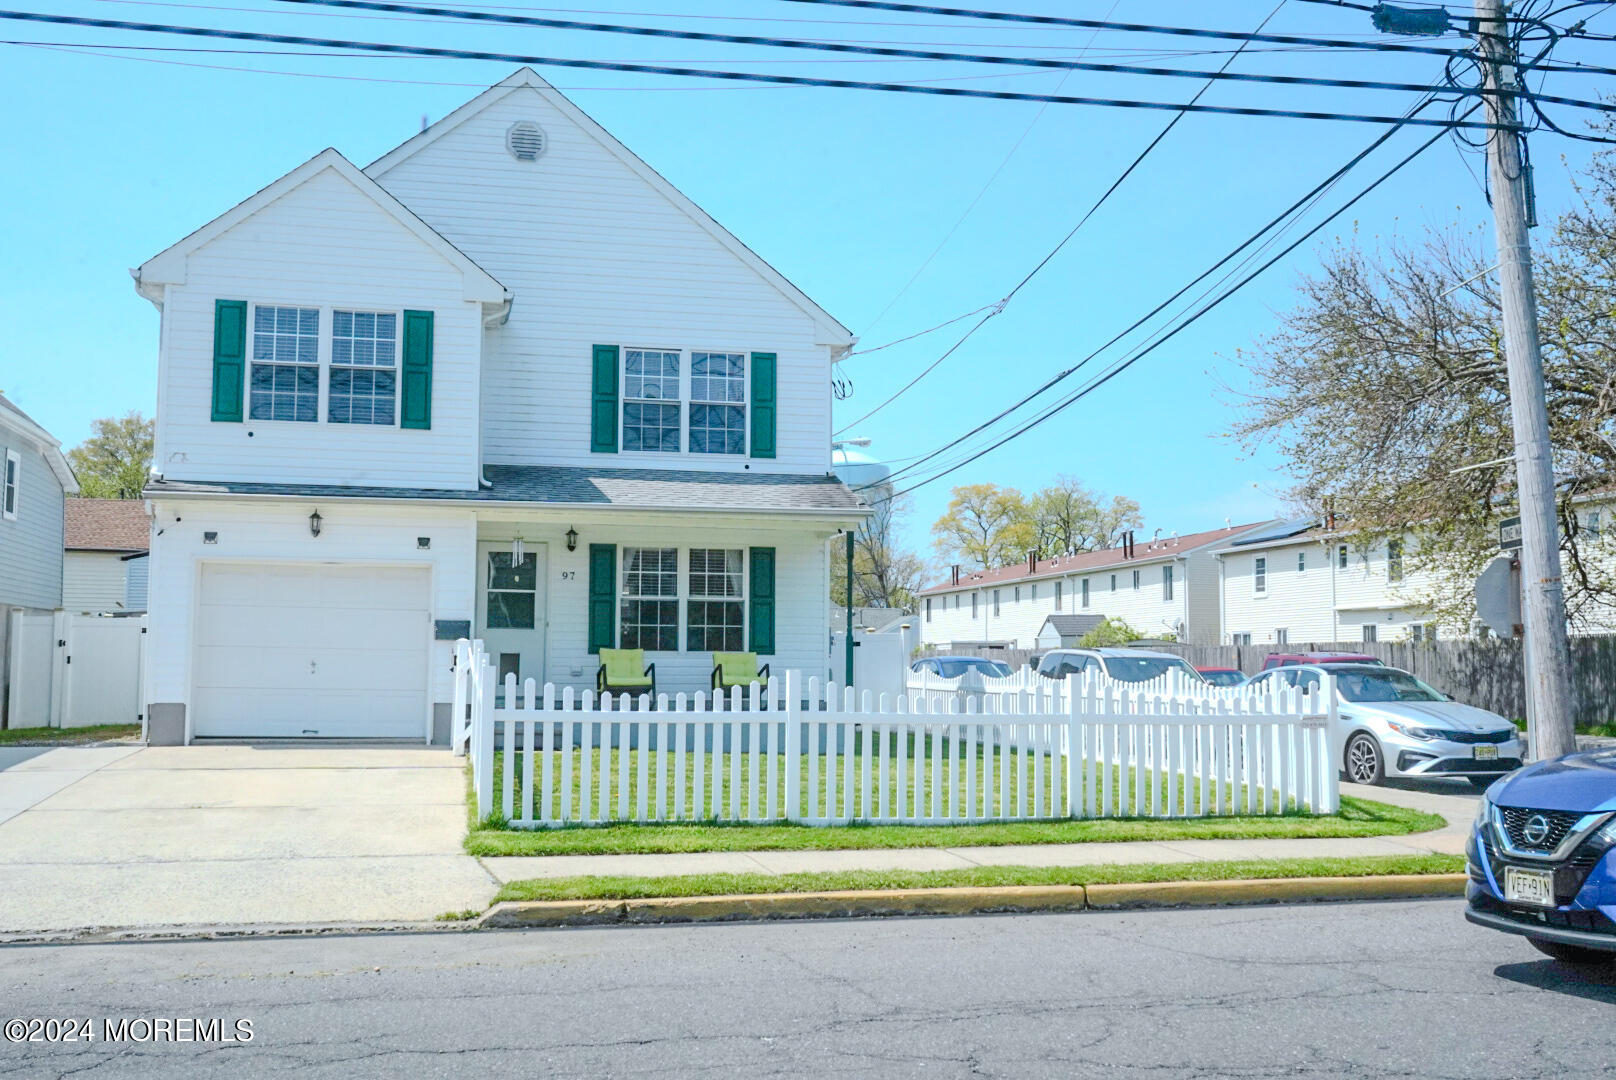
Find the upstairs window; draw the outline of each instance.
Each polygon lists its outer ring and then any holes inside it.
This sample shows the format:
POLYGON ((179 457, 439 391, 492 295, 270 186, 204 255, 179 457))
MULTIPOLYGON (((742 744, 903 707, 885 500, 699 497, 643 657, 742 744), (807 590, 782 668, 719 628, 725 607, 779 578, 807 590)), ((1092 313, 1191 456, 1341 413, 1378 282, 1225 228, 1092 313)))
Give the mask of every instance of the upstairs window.
POLYGON ((1297 552, 1297 571, 1301 573, 1306 571, 1306 550, 1297 552))
POLYGON ((3 484, 0 488, 0 516, 7 520, 16 520, 18 511, 21 464, 20 456, 16 451, 8 450, 5 454, 3 484))
POLYGON ((691 453, 725 454, 740 455, 745 453, 745 431, 746 373, 744 353, 692 352, 691 357, 690 423, 689 448, 691 453))
POLYGON ((1404 542, 1400 539, 1392 539, 1387 542, 1387 581, 1396 582, 1402 580, 1404 576, 1404 542))
POLYGON ((1137 570, 1132 571, 1132 589, 1137 592, 1141 587, 1141 571, 1136 569, 1137 570))
POLYGON ((1056 581, 1054 584, 1054 609, 1058 611, 1062 610, 1063 602, 1063 589, 1062 582, 1056 581))
POLYGON ((1162 600, 1167 601, 1171 601, 1174 597, 1174 570, 1173 565, 1169 564, 1163 566, 1162 600))
POLYGON ((1338 546, 1337 551, 1337 564, 1339 569, 1344 570, 1348 568, 1348 564, 1349 554, 1347 545, 1343 544, 1338 546))
POLYGON ((1085 578, 1081 580, 1081 607, 1086 608, 1090 607, 1090 579, 1085 578))
POLYGON ((1253 586, 1254 594, 1266 594, 1266 557, 1257 557, 1254 561, 1253 586))
POLYGON ((328 382, 328 421, 338 423, 393 425, 395 421, 397 334, 398 314, 338 310, 333 312, 332 349, 328 382))
POLYGON ((665 350, 627 349, 624 354, 623 450, 679 453, 681 449, 680 412, 680 352, 665 350))
POLYGON ((925 621, 929 624, 932 620, 932 598, 929 597, 925 599, 925 621))
POLYGON ((1001 612, 1000 599, 1000 590, 996 589, 992 591, 993 613, 995 617, 999 616, 1001 612))
POLYGON ((1590 539, 1597 540, 1601 534, 1601 512, 1596 510, 1588 512, 1586 519, 1586 530, 1590 539))
POLYGON ((316 422, 318 418, 319 386, 319 308, 274 307, 258 305, 254 309, 252 334, 249 419, 316 422))

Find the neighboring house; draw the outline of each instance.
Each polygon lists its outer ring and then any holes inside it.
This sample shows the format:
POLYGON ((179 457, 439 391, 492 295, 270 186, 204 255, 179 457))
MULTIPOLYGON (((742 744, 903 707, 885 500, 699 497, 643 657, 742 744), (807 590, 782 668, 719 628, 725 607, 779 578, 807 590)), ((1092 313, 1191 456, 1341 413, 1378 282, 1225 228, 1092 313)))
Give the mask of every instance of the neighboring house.
POLYGON ((1081 639, 1104 622, 1106 617, 1095 614, 1068 614, 1048 615, 1035 638, 1034 647, 1041 652, 1053 649, 1076 647, 1081 639))
POLYGON ((43 726, 47 721, 53 643, 52 616, 62 606, 63 498, 79 489, 58 441, 6 398, 0 394, 0 726, 43 726))
POLYGON ((524 68, 361 170, 329 148, 136 269, 136 288, 162 311, 155 446, 148 695, 157 736, 422 736, 449 723, 453 639, 481 637, 502 675, 593 689, 602 647, 643 648, 664 691, 706 690, 716 650, 753 650, 776 671, 830 672, 828 541, 868 513, 831 473, 831 366, 853 343, 850 332, 532 71, 524 68))
POLYGON ((934 646, 1035 648, 1051 614, 1073 614, 1121 618, 1147 638, 1171 634, 1186 642, 1215 643, 1220 639, 1218 572, 1214 551, 1237 537, 1264 527, 1259 523, 1153 539, 1146 543, 1029 562, 995 570, 961 573, 956 567, 949 580, 921 591, 920 604, 922 642, 934 646))
MULTIPOLYGON (((1412 532, 1401 538, 1378 539, 1365 546, 1350 533, 1315 520, 1296 519, 1232 541, 1217 553, 1222 575, 1224 644, 1270 644, 1424 640, 1481 634, 1480 624, 1436 620, 1420 603, 1436 583, 1430 571, 1419 566, 1416 556, 1417 535, 1412 532)), ((1584 542, 1587 557, 1610 558, 1604 531, 1611 519, 1610 507, 1591 504, 1577 509, 1584 542)), ((1609 633, 1616 628, 1616 615, 1588 612, 1572 632, 1609 633)))
POLYGON ((150 536, 150 521, 142 500, 68 498, 65 503, 64 552, 62 578, 62 607, 70 613, 137 613, 146 611, 146 570, 150 536))

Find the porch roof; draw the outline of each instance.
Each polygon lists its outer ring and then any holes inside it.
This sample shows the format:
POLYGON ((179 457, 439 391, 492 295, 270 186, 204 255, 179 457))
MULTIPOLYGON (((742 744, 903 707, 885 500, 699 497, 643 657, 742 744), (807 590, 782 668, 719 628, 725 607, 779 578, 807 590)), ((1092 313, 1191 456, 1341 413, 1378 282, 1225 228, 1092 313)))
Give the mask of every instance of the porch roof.
POLYGON ((483 472, 492 487, 475 491, 421 488, 160 480, 149 483, 144 493, 148 499, 169 496, 225 496, 445 502, 477 504, 670 510, 778 511, 862 516, 868 511, 847 486, 830 474, 789 474, 591 467, 487 465, 483 472))

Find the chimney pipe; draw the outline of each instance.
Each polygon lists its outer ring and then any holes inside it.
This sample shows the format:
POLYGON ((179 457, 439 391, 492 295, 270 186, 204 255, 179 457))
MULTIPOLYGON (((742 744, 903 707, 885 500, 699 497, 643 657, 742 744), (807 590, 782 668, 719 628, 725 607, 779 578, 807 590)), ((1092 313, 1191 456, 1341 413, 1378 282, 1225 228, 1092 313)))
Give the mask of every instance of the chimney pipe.
POLYGON ((1029 551, 1028 556, 1028 565, 1029 573, 1037 573, 1037 553, 1029 551))

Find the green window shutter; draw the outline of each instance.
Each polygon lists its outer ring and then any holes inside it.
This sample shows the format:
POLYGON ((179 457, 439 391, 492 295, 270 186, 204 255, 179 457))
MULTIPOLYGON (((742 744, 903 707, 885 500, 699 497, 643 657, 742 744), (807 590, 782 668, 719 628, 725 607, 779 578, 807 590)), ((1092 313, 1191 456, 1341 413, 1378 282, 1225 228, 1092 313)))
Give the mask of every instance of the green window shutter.
POLYGON ((430 311, 414 311, 404 310, 403 351, 401 373, 401 428, 429 430, 431 425, 434 313, 430 311))
POLYGON ((616 546, 611 544, 590 544, 589 552, 588 653, 597 654, 603 648, 615 648, 616 582, 616 546))
POLYGON ((591 451, 599 453, 618 453, 619 355, 619 347, 610 345, 594 345, 593 349, 592 382, 592 432, 591 451))
POLYGON ((752 394, 751 413, 751 457, 773 459, 776 455, 777 397, 776 387, 777 359, 775 353, 751 353, 751 388, 752 394))
POLYGON ((749 550, 750 572, 749 606, 750 610, 750 651, 764 655, 772 655, 775 651, 775 579, 776 549, 771 547, 754 547, 749 550))
POLYGON ((211 419, 216 422, 241 422, 243 418, 243 402, 245 379, 247 301, 216 300, 215 314, 211 419))

